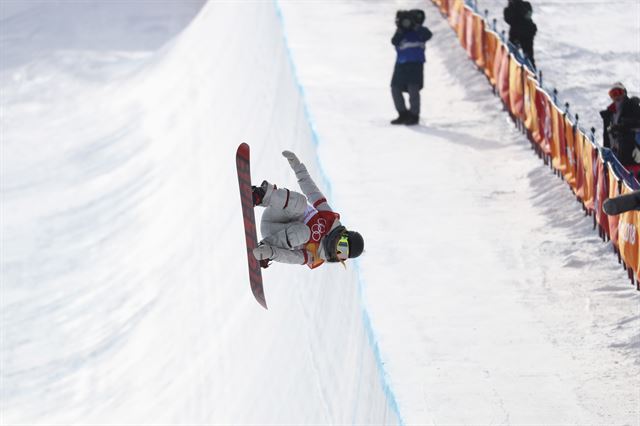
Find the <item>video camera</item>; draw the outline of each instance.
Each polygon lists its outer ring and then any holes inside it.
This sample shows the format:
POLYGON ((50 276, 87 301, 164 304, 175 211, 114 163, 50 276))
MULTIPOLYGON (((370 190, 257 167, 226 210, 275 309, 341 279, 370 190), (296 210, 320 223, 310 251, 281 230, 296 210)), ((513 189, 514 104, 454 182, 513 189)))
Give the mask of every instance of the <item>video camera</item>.
POLYGON ((425 18, 425 14, 423 10, 417 9, 411 10, 398 10, 396 14, 396 26, 400 29, 405 30, 409 30, 416 26, 423 25, 425 18))

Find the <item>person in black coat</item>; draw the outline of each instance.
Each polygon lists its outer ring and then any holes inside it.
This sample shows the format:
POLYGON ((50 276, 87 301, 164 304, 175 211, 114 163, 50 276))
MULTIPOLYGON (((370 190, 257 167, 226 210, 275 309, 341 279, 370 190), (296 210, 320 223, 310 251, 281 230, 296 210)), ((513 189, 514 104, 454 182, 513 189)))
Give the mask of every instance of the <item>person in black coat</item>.
POLYGON ((530 2, 521 0, 509 0, 508 5, 503 12, 505 22, 510 25, 509 34, 509 41, 513 44, 520 47, 535 69, 535 64, 533 48, 533 41, 537 31, 537 27, 531 18, 532 14, 532 7, 530 2))
POLYGON ((396 23, 397 29, 390 42, 395 46, 397 57, 391 83, 391 89, 394 105, 399 114, 398 118, 392 120, 390 124, 398 124, 413 125, 419 123, 420 105, 420 91, 423 87, 423 71, 425 59, 425 44, 432 36, 432 32, 422 25, 425 18, 424 11, 417 9, 409 11, 398 11, 396 15, 396 23), (403 92, 408 92, 410 108, 406 107, 403 92))
POLYGON ((637 97, 629 98, 625 86, 619 82, 615 82, 608 93, 613 102, 604 110, 600 112, 603 122, 603 146, 611 149, 623 166, 633 166, 640 165, 640 148, 636 144, 636 134, 640 129, 640 101, 637 97))

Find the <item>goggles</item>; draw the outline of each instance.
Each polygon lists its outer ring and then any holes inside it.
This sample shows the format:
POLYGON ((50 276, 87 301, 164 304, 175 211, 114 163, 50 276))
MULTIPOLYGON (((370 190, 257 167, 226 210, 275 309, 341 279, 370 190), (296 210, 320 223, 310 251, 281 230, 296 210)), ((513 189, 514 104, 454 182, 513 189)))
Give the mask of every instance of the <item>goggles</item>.
POLYGON ((348 236, 346 235, 342 235, 337 244, 336 251, 338 260, 344 261, 348 259, 349 255, 349 245, 348 236))
POLYGON ((609 92, 609 94, 610 98, 615 100, 617 98, 624 96, 625 92, 624 89, 620 88, 612 88, 609 92))

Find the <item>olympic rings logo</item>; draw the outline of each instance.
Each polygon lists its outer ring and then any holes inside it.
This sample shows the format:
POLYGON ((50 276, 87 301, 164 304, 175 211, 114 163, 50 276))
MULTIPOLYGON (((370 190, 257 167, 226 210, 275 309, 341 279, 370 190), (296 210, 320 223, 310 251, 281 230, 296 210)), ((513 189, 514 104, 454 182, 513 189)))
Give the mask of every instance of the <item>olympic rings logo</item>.
POLYGON ((320 217, 316 223, 312 225, 311 229, 312 233, 311 237, 312 241, 317 242, 319 242, 323 235, 325 234, 326 230, 326 220, 320 217))

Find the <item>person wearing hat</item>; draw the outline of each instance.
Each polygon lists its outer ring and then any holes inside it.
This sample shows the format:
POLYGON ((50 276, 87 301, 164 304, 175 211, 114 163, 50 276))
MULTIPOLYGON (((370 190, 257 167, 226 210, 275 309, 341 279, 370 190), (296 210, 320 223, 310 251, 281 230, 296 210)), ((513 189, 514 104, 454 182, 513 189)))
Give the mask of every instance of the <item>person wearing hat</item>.
POLYGON ((360 256, 364 248, 363 237, 357 232, 348 230, 340 223, 340 215, 332 210, 327 201, 312 179, 305 166, 292 151, 283 151, 283 155, 288 161, 296 176, 303 194, 279 187, 264 180, 260 186, 252 186, 254 206, 265 207, 260 226, 263 238, 253 252, 254 256, 263 268, 268 267, 271 261, 290 264, 306 265, 312 269, 321 265, 325 262, 344 262, 348 259, 360 256))
POLYGON ((396 18, 396 31, 391 40, 397 55, 391 82, 391 89, 394 105, 399 115, 396 119, 392 120, 391 124, 397 125, 401 124, 408 125, 414 125, 419 123, 420 107, 420 92, 423 88, 425 55, 425 43, 432 38, 432 33, 428 28, 423 26, 425 18, 424 11, 417 9, 407 11, 397 11, 396 18), (403 92, 409 93, 409 110, 406 106, 403 92))
POLYGON ((611 149, 623 166, 636 166, 640 165, 640 147, 637 147, 635 142, 636 132, 640 130, 640 101, 637 97, 629 98, 625 86, 619 82, 615 82, 609 90, 609 96, 613 102, 606 109, 600 112, 603 122, 603 146, 611 149))

